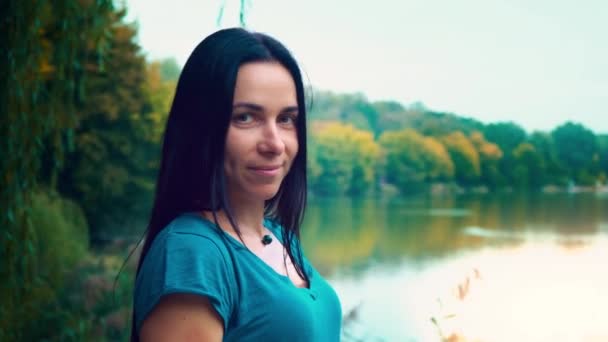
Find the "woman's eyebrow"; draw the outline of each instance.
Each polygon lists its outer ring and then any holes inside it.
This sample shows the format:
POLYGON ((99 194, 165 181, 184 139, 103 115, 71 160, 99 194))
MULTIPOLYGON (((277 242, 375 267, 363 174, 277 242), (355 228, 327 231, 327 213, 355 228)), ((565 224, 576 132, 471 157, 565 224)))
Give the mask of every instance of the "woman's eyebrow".
POLYGON ((298 113, 298 106, 290 106, 286 107, 280 112, 285 113, 291 113, 293 112, 298 113))
MULTIPOLYGON (((246 102, 239 102, 233 105, 233 110, 239 108, 244 108, 255 111, 264 111, 264 107, 260 105, 252 103, 246 102)), ((288 106, 281 110, 282 113, 285 113, 298 112, 298 106, 288 106)))
POLYGON ((233 105, 233 109, 238 109, 236 108, 244 107, 244 108, 256 111, 262 111, 265 109, 261 106, 253 103, 245 102, 239 102, 233 105))

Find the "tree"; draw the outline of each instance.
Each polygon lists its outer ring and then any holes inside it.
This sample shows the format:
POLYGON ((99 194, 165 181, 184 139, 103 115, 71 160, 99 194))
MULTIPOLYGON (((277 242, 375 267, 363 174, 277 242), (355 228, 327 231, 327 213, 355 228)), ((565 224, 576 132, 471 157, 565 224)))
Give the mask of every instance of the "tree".
POLYGON ((167 65, 162 61, 153 61, 146 66, 146 80, 144 86, 144 90, 149 101, 150 109, 151 113, 149 115, 153 122, 153 129, 149 135, 149 139, 154 142, 159 143, 162 139, 165 125, 170 109, 174 95, 177 83, 177 78, 179 75, 179 70, 177 75, 167 76, 167 70, 163 71, 164 65, 167 65))
POLYGON ((410 107, 405 122, 405 127, 412 128, 424 135, 438 137, 444 136, 456 131, 460 131, 467 135, 474 131, 481 130, 483 126, 481 122, 473 119, 461 117, 453 114, 437 112, 431 111, 423 107, 417 108, 415 105, 410 107))
POLYGON ((495 189, 504 183, 504 178, 500 172, 499 167, 500 160, 503 156, 503 152, 498 145, 487 141, 481 132, 477 131, 470 134, 470 139, 479 154, 480 164, 480 173, 481 171, 480 179, 481 183, 492 189, 495 189))
POLYGON ((385 165, 384 176, 387 182, 395 185, 403 193, 409 193, 418 191, 426 180, 425 163, 420 153, 423 143, 423 137, 413 130, 405 130, 403 131, 391 131, 383 133, 379 138, 379 142, 385 152, 385 165))
POLYGON ((378 120, 375 135, 377 137, 383 132, 387 130, 396 130, 400 129, 404 127, 403 121, 408 114, 406 110, 403 105, 395 101, 378 101, 371 104, 378 114, 378 120))
POLYGON ((0 234, 0 258, 2 262, 0 292, 0 340, 21 340, 26 332, 32 308, 37 308, 40 303, 32 290, 46 283, 36 272, 39 255, 34 246, 35 238, 31 223, 32 200, 39 185, 43 154, 48 153, 52 169, 47 171, 52 187, 57 170, 62 166, 64 153, 73 147, 73 130, 75 126, 75 106, 85 97, 83 85, 88 73, 103 66, 109 32, 109 17, 113 10, 113 2, 109 0, 92 1, 60 0, 52 2, 7 0, 2 2, 0 14, 0 30, 3 54, 0 72, 2 83, 2 99, 0 103, 0 153, 1 157, 0 168, 0 205, 3 209, 0 224, 3 228, 0 234), (92 60, 80 53, 83 46, 90 46, 96 57, 92 60))
POLYGON ((512 122, 503 122, 499 123, 493 123, 486 126, 483 132, 484 135, 487 140, 498 145, 503 152, 510 153, 513 149, 526 140, 526 132, 522 127, 512 122))
POLYGON ((529 143, 522 143, 513 150, 514 163, 512 166, 514 170, 513 175, 514 185, 525 188, 538 189, 544 185, 544 165, 543 160, 539 153, 535 150, 534 146, 529 143))
POLYGON ((479 179, 481 172, 479 154, 471 141, 461 132, 458 131, 445 136, 440 139, 447 149, 455 166, 455 178, 458 183, 466 186, 475 184, 479 179))
POLYGON ((446 148, 439 140, 433 137, 424 137, 423 143, 422 155, 426 165, 427 173, 427 181, 444 181, 451 180, 454 176, 454 165, 446 148))
POLYGON ((311 164, 314 172, 311 176, 311 187, 313 191, 322 194, 331 194, 335 195, 344 194, 357 195, 365 193, 370 190, 376 179, 375 166, 379 156, 380 150, 371 133, 357 129, 350 125, 333 122, 332 123, 318 124, 312 136, 311 153, 313 160, 311 164))
POLYGON ((582 125, 576 123, 568 122, 553 130, 551 134, 555 144, 557 159, 560 165, 567 173, 572 180, 587 184, 594 184, 594 176, 589 173, 598 152, 597 140, 593 132, 582 125))
POLYGON ((155 170, 160 149, 160 133, 159 124, 164 124, 166 113, 155 113, 146 86, 146 64, 139 47, 134 41, 136 30, 122 21, 124 10, 113 15, 112 34, 105 68, 91 74, 85 83, 85 89, 90 95, 78 107, 77 126, 75 130, 76 149, 69 156, 69 162, 61 173, 59 190, 82 205, 87 217, 93 241, 104 240, 113 227, 119 227, 123 234, 127 232, 127 222, 135 222, 134 217, 145 217, 152 200, 155 170))
POLYGON ((544 170, 543 177, 543 184, 551 184, 566 185, 568 181, 567 176, 564 170, 558 163, 555 145, 552 137, 549 133, 541 132, 534 132, 530 135, 528 140, 538 154, 542 161, 544 170))
POLYGON ((608 178, 608 135, 600 135, 597 138, 598 142, 599 166, 602 174, 601 178, 605 183, 608 178))
POLYGON ((439 141, 431 137, 425 137, 414 130, 409 129, 398 131, 389 131, 382 134, 379 139, 379 143, 382 147, 384 151, 385 161, 385 167, 384 174, 387 182, 396 185, 402 193, 411 193, 420 190, 425 184, 433 181, 446 180, 451 179, 454 174, 454 166, 446 149, 439 141))
POLYGON ((376 110, 362 94, 349 94, 337 95, 330 92, 316 92, 312 104, 309 117, 314 120, 333 121, 338 121, 347 123, 358 129, 370 131, 376 135, 378 132, 378 118, 379 114, 376 110))
POLYGON ((518 145, 526 141, 527 136, 525 130, 518 125, 512 122, 502 122, 487 125, 483 131, 485 138, 489 141, 496 144, 503 151, 503 156, 499 163, 499 168, 500 174, 504 177, 500 183, 505 184, 513 184, 515 175, 513 173, 514 169, 512 166, 514 162, 513 151, 518 145))

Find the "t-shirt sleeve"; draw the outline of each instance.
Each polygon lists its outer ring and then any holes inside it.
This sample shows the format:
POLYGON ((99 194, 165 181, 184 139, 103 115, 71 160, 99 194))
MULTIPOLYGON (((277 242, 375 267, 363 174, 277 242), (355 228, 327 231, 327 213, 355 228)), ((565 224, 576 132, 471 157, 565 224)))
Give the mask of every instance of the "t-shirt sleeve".
POLYGON ((211 238, 194 234, 171 232, 161 232, 156 238, 144 260, 136 280, 134 304, 136 328, 139 333, 143 321, 158 303, 163 296, 176 293, 194 294, 206 297, 222 319, 225 331, 234 306, 233 287, 235 283, 234 275, 228 265, 227 253, 221 250, 211 238))

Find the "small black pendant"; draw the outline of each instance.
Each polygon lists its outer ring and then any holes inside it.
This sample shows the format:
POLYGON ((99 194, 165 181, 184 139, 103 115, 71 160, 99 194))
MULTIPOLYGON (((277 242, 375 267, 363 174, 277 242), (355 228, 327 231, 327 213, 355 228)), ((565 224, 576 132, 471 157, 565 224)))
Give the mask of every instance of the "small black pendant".
POLYGON ((264 246, 269 245, 272 241, 272 237, 269 235, 264 235, 261 241, 264 246))

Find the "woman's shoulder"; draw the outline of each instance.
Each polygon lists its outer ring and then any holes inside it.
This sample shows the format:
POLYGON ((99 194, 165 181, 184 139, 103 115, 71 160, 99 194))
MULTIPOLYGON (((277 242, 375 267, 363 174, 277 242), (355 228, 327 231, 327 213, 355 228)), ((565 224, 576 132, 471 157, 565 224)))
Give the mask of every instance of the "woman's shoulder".
POLYGON ((169 223, 165 229, 168 234, 183 234, 194 235, 211 239, 218 239, 222 236, 221 229, 212 222, 205 218, 201 214, 194 212, 188 212, 180 215, 175 218, 169 223))
POLYGON ((136 278, 134 303, 135 307, 137 328, 139 329, 143 320, 162 297, 169 294, 180 293, 200 295, 207 298, 226 321, 234 304, 234 286, 236 280, 229 254, 221 234, 213 223, 193 214, 182 214, 174 219, 157 235, 144 258, 136 278))
POLYGON ((204 268, 213 267, 228 267, 231 262, 230 253, 226 245, 225 237, 219 228, 211 222, 200 216, 190 213, 184 213, 173 219, 165 228, 160 231, 153 241, 148 252, 144 258, 142 265, 142 273, 149 271, 157 274, 159 263, 170 267, 161 271, 172 272, 176 266, 179 270, 181 265, 198 265, 204 268))
POLYGON ((216 260, 223 263, 229 262, 229 254, 226 248, 225 239, 221 230, 211 222, 201 216, 194 213, 184 213, 173 219, 166 227, 162 229, 154 239, 146 256, 143 263, 149 263, 156 264, 159 260, 186 259, 179 261, 196 262, 212 262, 216 260))
POLYGON ((152 243, 150 247, 151 252, 155 250, 163 250, 176 244, 176 243, 182 247, 190 246, 192 247, 211 244, 221 250, 223 249, 224 243, 221 230, 212 222, 195 213, 183 213, 176 217, 159 232, 152 243))

